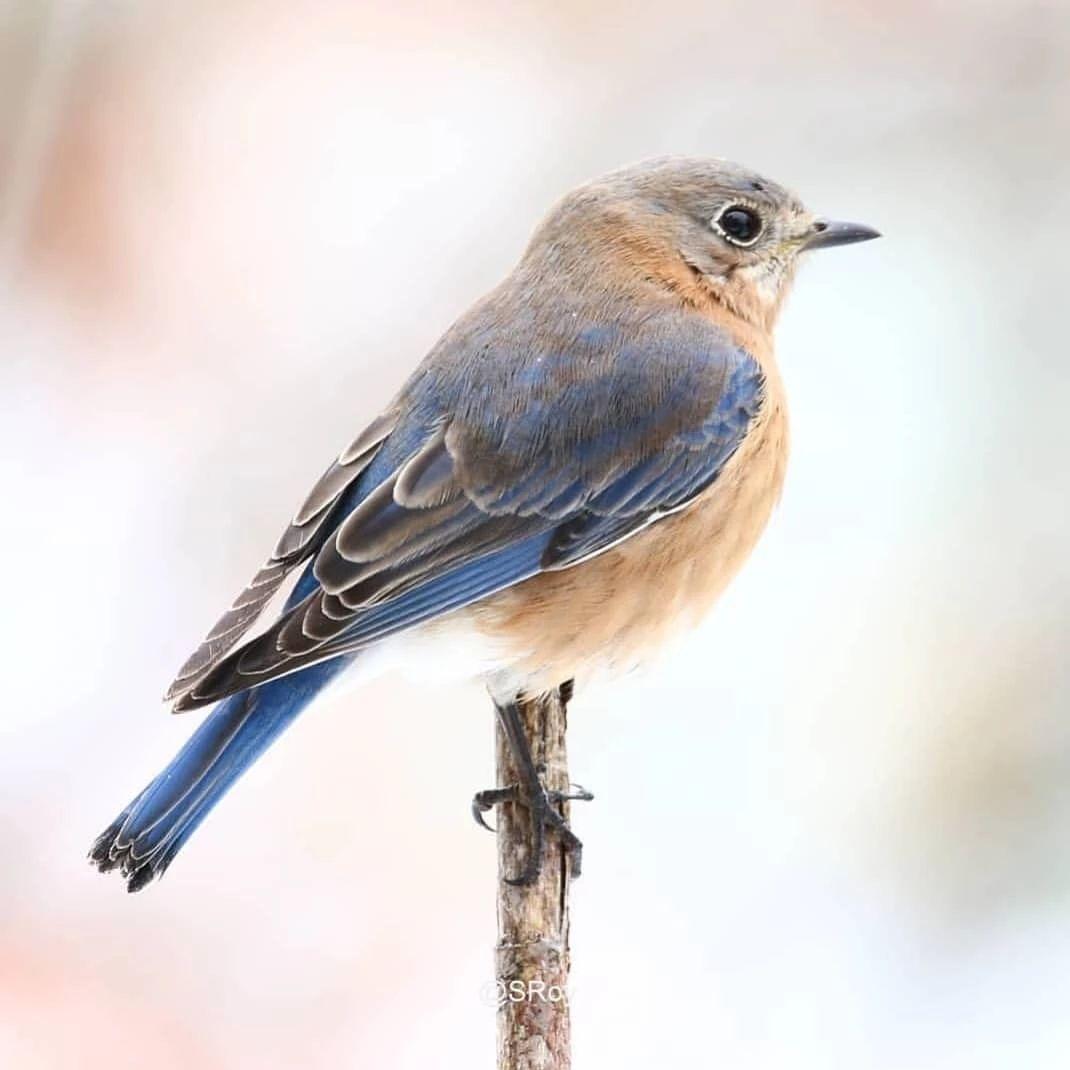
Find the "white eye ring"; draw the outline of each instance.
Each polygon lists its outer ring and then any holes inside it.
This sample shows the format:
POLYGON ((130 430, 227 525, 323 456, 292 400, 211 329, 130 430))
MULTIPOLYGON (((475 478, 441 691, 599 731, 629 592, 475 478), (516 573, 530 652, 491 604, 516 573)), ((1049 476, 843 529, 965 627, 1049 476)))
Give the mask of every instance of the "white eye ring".
POLYGON ((744 248, 752 246, 758 241, 765 229, 761 214, 752 206, 744 203, 732 202, 725 205, 711 221, 711 225, 728 243, 744 248), (723 223, 724 217, 729 213, 735 212, 748 216, 757 223, 757 228, 751 237, 746 238, 730 233, 723 223))

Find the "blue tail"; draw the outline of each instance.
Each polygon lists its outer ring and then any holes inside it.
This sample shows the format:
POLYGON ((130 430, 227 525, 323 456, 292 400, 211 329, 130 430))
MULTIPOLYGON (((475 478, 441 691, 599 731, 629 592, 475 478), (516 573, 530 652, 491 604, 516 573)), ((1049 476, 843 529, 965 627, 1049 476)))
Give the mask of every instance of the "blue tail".
POLYGON ((89 858, 103 873, 118 868, 127 882, 128 891, 137 891, 164 872, 180 849, 221 797, 281 734, 312 699, 351 659, 341 656, 227 698, 207 718, 164 771, 156 777, 95 842, 89 858))

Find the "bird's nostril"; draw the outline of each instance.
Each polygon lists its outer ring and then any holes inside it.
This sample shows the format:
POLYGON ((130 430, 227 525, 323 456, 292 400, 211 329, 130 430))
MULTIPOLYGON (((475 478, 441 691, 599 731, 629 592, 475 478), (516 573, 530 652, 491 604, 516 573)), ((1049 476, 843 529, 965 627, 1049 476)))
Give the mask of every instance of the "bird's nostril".
POLYGON ((814 231, 819 233, 825 231, 828 227, 828 222, 823 220, 819 220, 814 223, 813 227, 814 231))

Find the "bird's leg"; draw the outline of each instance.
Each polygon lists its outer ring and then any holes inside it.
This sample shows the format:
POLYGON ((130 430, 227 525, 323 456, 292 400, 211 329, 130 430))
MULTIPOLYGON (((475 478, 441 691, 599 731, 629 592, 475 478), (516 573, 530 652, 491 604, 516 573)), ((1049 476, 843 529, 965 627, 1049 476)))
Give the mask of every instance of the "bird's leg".
MULTIPOLYGON (((588 801, 594 796, 580 785, 572 785, 569 792, 547 791, 541 780, 522 723, 518 703, 513 701, 494 705, 520 775, 520 782, 509 786, 477 792, 472 801, 472 813, 478 824, 490 830, 482 815, 495 806, 505 802, 520 803, 528 808, 531 820, 532 840, 527 863, 520 876, 504 879, 511 885, 529 885, 536 880, 541 869, 546 827, 556 830, 565 849, 571 855, 573 876, 580 876, 583 845, 569 827, 564 818, 555 807, 564 800, 588 801)), ((572 694, 572 680, 558 688, 561 701, 566 705, 572 694)))

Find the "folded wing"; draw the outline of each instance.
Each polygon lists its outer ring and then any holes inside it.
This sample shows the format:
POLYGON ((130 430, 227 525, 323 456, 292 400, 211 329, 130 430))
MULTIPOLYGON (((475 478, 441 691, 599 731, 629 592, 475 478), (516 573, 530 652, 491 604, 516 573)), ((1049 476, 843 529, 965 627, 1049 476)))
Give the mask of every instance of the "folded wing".
POLYGON ((477 363, 465 360, 463 336, 451 342, 462 354, 436 351, 402 392, 390 414, 374 424, 330 467, 297 514, 269 561, 181 671, 172 691, 178 710, 200 706, 450 612, 548 569, 566 568, 604 550, 688 503, 712 483, 745 436, 763 401, 763 380, 757 363, 705 323, 676 319, 667 324, 651 320, 618 339, 611 328, 555 340, 542 351, 498 354, 484 343, 477 363), (285 611, 265 632, 233 649, 287 573, 304 560, 310 562, 285 611))

